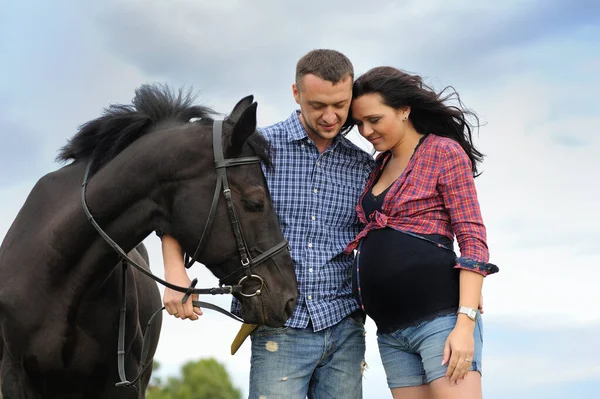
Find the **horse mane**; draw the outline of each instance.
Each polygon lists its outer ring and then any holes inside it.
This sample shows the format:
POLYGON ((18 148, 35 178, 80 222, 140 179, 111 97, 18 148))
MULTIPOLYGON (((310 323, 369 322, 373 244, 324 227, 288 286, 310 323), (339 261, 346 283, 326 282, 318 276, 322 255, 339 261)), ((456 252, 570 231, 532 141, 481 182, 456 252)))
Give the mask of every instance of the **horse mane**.
POLYGON ((91 174, 98 170, 136 140, 147 133, 159 123, 168 121, 182 123, 188 123, 192 118, 210 119, 215 113, 211 108, 192 104, 195 99, 188 90, 186 94, 180 88, 176 93, 166 85, 155 84, 151 85, 145 84, 136 89, 131 105, 113 104, 106 108, 101 116, 80 126, 78 133, 70 139, 66 145, 62 147, 56 160, 60 162, 92 158, 91 174))

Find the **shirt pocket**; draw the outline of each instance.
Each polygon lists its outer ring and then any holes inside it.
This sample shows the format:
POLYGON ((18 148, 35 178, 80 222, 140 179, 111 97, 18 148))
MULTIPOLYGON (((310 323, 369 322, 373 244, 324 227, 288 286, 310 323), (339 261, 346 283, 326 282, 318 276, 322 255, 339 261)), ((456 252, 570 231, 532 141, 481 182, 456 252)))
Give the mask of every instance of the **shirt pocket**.
POLYGON ((433 179, 426 175, 412 172, 407 177, 400 190, 400 195, 404 202, 408 202, 422 200, 430 199, 438 195, 436 185, 437 182, 433 179))
POLYGON ((332 181, 325 188, 325 201, 322 205, 324 218, 324 222, 328 225, 342 228, 356 226, 359 222, 356 211, 356 207, 359 201, 364 188, 361 184, 354 182, 338 182, 332 181))
POLYGON ((273 179, 270 183, 269 189, 275 210, 283 227, 290 226, 295 227, 298 225, 298 221, 302 221, 305 214, 310 203, 310 196, 313 195, 313 190, 310 184, 298 178, 292 179, 287 176, 278 176, 278 179, 273 179))

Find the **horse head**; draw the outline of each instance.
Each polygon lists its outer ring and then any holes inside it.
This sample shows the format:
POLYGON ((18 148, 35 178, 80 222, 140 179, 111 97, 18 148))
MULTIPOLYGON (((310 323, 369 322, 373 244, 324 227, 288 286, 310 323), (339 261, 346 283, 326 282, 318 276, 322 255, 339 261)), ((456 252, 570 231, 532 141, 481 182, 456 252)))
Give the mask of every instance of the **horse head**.
POLYGON ((209 268, 224 285, 242 285, 242 291, 234 293, 241 300, 243 317, 247 323, 281 326, 289 317, 294 308, 297 295, 297 282, 291 257, 286 245, 278 245, 284 241, 261 166, 270 167, 268 142, 256 131, 256 104, 251 96, 241 99, 220 126, 220 135, 213 134, 213 111, 203 106, 194 105, 192 97, 174 94, 167 86, 143 85, 138 89, 131 105, 111 105, 102 117, 86 123, 62 150, 58 159, 91 162, 88 196, 92 213, 98 216, 99 224, 107 226, 109 235, 127 251, 133 248, 152 231, 161 231, 177 239, 184 251, 209 268), (223 183, 223 173, 228 181, 231 206, 217 186, 223 183), (241 246, 245 248, 250 259, 265 258, 263 262, 253 262, 245 267, 241 246), (214 155, 221 152, 227 167, 217 167, 214 155), (259 290, 261 295, 247 296, 259 290), (275 247, 282 250, 271 253, 275 247))
POLYGON ((291 257, 281 231, 261 166, 271 169, 268 144, 256 130, 256 117, 257 105, 251 95, 239 101, 230 114, 222 123, 221 147, 224 161, 232 164, 207 167, 199 162, 196 172, 173 188, 169 219, 173 221, 165 227, 182 245, 186 253, 197 256, 224 285, 241 285, 241 291, 233 294, 241 301, 243 319, 248 323, 281 326, 290 316, 295 306, 297 294, 296 277, 291 257), (215 188, 219 179, 216 166, 226 175, 233 211, 229 207, 225 196, 215 188), (215 205, 214 218, 205 238, 198 235, 207 225, 205 212, 215 205), (195 203, 195 211, 190 209, 188 203, 195 203), (248 257, 240 251, 242 246, 246 249, 248 257), (197 242, 204 241, 199 248, 197 242), (262 259, 255 264, 257 258, 262 259))

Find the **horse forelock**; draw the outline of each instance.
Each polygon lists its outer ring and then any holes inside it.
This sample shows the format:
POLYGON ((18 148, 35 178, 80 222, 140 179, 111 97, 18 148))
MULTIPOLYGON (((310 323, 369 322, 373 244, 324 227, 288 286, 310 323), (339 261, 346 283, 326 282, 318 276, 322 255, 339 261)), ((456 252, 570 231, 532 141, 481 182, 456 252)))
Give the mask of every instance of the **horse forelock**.
POLYGON ((180 88, 176 93, 166 85, 155 84, 151 85, 146 84, 137 88, 131 105, 114 104, 105 109, 103 115, 82 125, 78 131, 59 152, 57 160, 61 162, 66 162, 70 160, 93 159, 92 174, 136 140, 151 131, 156 125, 166 122, 171 122, 179 124, 187 123, 196 118, 209 119, 216 113, 211 109, 200 105, 194 105, 195 98, 189 89, 186 93, 180 88))

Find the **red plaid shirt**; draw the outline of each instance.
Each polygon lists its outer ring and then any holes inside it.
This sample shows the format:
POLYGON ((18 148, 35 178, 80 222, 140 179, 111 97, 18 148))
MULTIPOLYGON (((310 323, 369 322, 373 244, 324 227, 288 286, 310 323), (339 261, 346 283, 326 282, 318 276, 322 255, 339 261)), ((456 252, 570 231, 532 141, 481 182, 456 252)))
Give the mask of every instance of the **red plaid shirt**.
POLYGON ((399 231, 416 234, 441 234, 453 240, 456 235, 461 254, 455 267, 476 272, 484 276, 498 272, 498 266, 488 263, 489 255, 486 239, 486 230, 482 220, 470 160, 465 152, 457 142, 451 139, 429 134, 423 139, 400 177, 394 182, 385 196, 381 212, 376 211, 366 217, 362 205, 362 199, 372 188, 391 155, 390 151, 379 154, 376 165, 370 176, 356 209, 359 217, 366 226, 344 250, 349 253, 356 249, 360 240, 366 236, 371 230, 389 227, 399 231))

